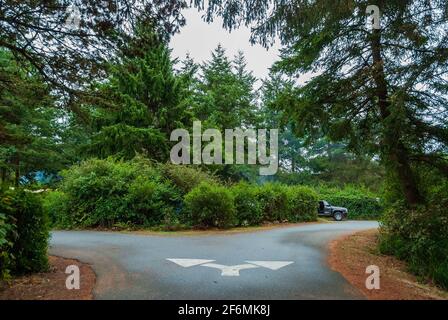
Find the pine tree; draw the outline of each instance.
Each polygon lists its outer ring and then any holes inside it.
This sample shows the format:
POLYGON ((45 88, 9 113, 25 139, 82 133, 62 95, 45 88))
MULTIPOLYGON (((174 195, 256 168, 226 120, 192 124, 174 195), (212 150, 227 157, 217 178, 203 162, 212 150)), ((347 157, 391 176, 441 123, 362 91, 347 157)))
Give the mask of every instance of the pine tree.
POLYGON ((257 80, 252 72, 248 70, 246 59, 243 52, 240 50, 233 60, 234 70, 238 85, 237 86, 238 110, 239 114, 238 115, 241 120, 241 127, 252 127, 257 126, 258 122, 257 97, 256 93, 254 89, 257 80))
POLYGON ((50 90, 42 81, 36 71, 30 72, 20 66, 9 51, 0 50, 0 161, 1 182, 8 182, 12 172, 14 176, 13 180, 17 186, 21 177, 29 175, 38 170, 55 173, 62 168, 64 161, 64 156, 61 152, 61 146, 58 136, 61 129, 58 122, 59 112, 55 107, 55 100, 50 94, 50 90))
POLYGON ((201 80, 199 101, 195 112, 197 117, 201 120, 207 122, 210 126, 222 129, 229 129, 241 127, 250 127, 255 125, 256 113, 256 106, 253 86, 255 82, 255 78, 247 71, 244 57, 241 53, 236 60, 232 62, 226 55, 225 49, 220 44, 212 53, 211 59, 202 66, 203 76, 201 80))
POLYGON ((149 26, 141 26, 135 39, 122 49, 123 54, 120 62, 111 66, 111 74, 106 84, 99 84, 98 94, 103 98, 101 104, 91 106, 94 118, 93 125, 97 133, 93 136, 91 144, 88 149, 95 155, 102 157, 117 155, 128 159, 133 157, 138 153, 145 153, 150 158, 157 160, 166 160, 169 153, 169 139, 171 132, 175 129, 183 127, 190 122, 191 115, 185 102, 188 90, 180 77, 175 75, 169 49, 165 41, 159 38, 149 26))

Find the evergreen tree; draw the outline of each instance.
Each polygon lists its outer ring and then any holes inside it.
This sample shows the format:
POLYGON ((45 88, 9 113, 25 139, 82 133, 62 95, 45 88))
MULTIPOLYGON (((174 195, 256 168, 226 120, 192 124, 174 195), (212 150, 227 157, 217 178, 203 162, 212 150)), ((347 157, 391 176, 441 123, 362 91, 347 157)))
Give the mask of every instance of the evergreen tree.
POLYGON ((166 160, 169 154, 169 140, 171 132, 190 123, 190 112, 185 100, 189 90, 182 78, 176 75, 173 70, 173 62, 170 57, 170 52, 165 41, 156 35, 149 26, 140 26, 136 37, 122 51, 121 61, 111 66, 110 76, 106 84, 98 84, 98 94, 102 99, 102 103, 92 106, 93 114, 93 126, 96 131, 88 148, 92 154, 102 157, 117 155, 128 159, 134 157, 136 153, 146 153, 148 157, 157 160, 166 160))
POLYGON ((50 94, 50 90, 42 81, 36 71, 30 73, 27 69, 23 69, 14 59, 11 53, 5 50, 0 50, 0 169, 2 182, 7 182, 12 172, 14 174, 14 181, 17 186, 21 177, 25 175, 29 175, 38 170, 55 173, 62 168, 64 160, 58 135, 60 128, 58 120, 60 113, 55 107, 55 100, 50 94))
POLYGON ((179 75, 182 79, 188 90, 192 92, 196 90, 198 86, 197 86, 199 81, 198 78, 198 74, 200 67, 191 57, 189 53, 188 52, 186 58, 182 61, 181 62, 181 67, 179 71, 179 75))
POLYGON ((258 122, 257 97, 254 87, 257 80, 251 71, 248 71, 246 59, 243 52, 239 51, 235 57, 233 62, 235 75, 237 80, 237 90, 236 96, 238 99, 238 116, 241 120, 241 127, 252 127, 257 126, 258 122))
POLYGON ((198 102, 195 113, 198 118, 211 126, 221 129, 229 129, 241 127, 252 127, 255 125, 256 113, 256 107, 254 91, 253 87, 255 80, 251 73, 247 71, 244 57, 242 53, 238 55, 235 61, 230 61, 226 55, 225 49, 220 44, 212 53, 211 59, 202 66, 203 75, 201 82, 198 102))

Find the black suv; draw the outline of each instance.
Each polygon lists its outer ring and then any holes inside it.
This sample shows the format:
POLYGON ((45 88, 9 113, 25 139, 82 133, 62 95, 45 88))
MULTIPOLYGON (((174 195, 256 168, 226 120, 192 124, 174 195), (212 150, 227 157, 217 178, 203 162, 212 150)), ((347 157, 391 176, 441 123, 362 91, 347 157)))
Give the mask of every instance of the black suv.
POLYGON ((338 207, 330 205, 327 201, 319 201, 318 215, 321 216, 329 217, 333 217, 335 221, 341 221, 347 218, 348 213, 348 209, 343 207, 338 207))

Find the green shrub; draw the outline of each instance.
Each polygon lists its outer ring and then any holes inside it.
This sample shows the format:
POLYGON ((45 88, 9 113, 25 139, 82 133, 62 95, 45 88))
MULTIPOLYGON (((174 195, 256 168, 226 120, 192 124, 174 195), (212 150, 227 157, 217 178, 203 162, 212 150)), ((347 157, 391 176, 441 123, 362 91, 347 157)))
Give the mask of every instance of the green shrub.
POLYGON ((196 166, 192 166, 169 164, 160 165, 161 170, 164 176, 168 179, 179 189, 182 194, 186 194, 203 182, 212 183, 219 183, 217 178, 202 170, 196 166))
POLYGON ((9 279, 10 275, 10 271, 12 260, 11 248, 13 247, 13 241, 16 237, 15 226, 5 214, 0 213, 0 281, 5 279, 9 279))
POLYGON ((381 224, 380 235, 380 249, 382 253, 394 255, 407 262, 410 270, 420 277, 428 279, 444 288, 448 290, 448 180, 444 179, 435 179, 430 183, 426 180, 427 204, 416 208, 408 208, 407 203, 398 201, 388 209, 381 224))
POLYGON ((268 183, 259 187, 257 191, 257 197, 262 206, 263 216, 263 220, 268 222, 281 221, 287 220, 288 216, 288 187, 277 183, 268 183))
POLYGON ((62 172, 63 180, 59 188, 60 194, 50 196, 46 206, 47 210, 55 215, 59 212, 58 216, 53 219, 59 227, 67 228, 78 227, 112 227, 117 224, 148 226, 160 224, 167 212, 171 212, 180 206, 180 196, 171 182, 163 178, 161 172, 149 162, 139 158, 129 161, 120 161, 109 158, 105 160, 91 159, 62 172), (60 202, 65 201, 65 205, 60 202))
POLYGON ((384 212, 384 209, 380 202, 377 199, 369 198, 347 197, 334 195, 335 196, 326 196, 325 199, 326 200, 333 205, 337 206, 346 207, 348 210, 348 219, 358 220, 362 219, 371 220, 377 220, 381 218, 384 212))
POLYGON ((387 211, 381 225, 380 240, 380 251, 385 254, 394 255, 407 262, 409 267, 412 272, 419 276, 428 278, 448 290, 448 211, 447 209, 448 203, 447 199, 439 199, 438 203, 435 203, 412 210, 408 209, 403 205, 396 205, 387 211))
POLYGON ((243 226, 247 226, 258 225, 263 222, 263 216, 262 205, 258 199, 257 194, 258 186, 247 183, 242 182, 231 187, 231 191, 234 197, 235 202, 235 206, 238 223, 238 225, 243 226))
POLYGON ((382 204, 379 200, 379 197, 363 187, 356 186, 358 187, 349 186, 342 189, 319 186, 316 189, 320 198, 319 200, 325 200, 335 206, 346 207, 348 210, 348 219, 362 219, 377 220, 381 218, 384 212, 384 208, 382 204))
POLYGON ((63 192, 56 190, 54 191, 49 191, 44 194, 42 200, 44 209, 47 213, 49 219, 52 226, 66 227, 70 227, 71 219, 68 215, 68 211, 69 197, 63 192))
POLYGON ((225 187, 215 184, 203 182, 187 194, 184 199, 185 211, 189 219, 194 226, 207 227, 228 228, 234 226, 236 223, 236 213, 233 194, 225 187))
POLYGON ((292 186, 287 189, 288 202, 287 211, 287 220, 291 222, 296 222, 317 221, 317 215, 318 197, 316 192, 312 189, 308 187, 298 186, 292 186))
POLYGON ((63 182, 60 189, 69 196, 70 200, 69 211, 73 225, 80 225, 86 227, 94 226, 111 227, 115 222, 120 222, 119 217, 126 214, 126 204, 124 200, 127 194, 128 187, 138 175, 139 171, 137 166, 133 166, 130 162, 115 161, 111 159, 105 160, 100 160, 92 159, 72 167, 62 173, 63 178, 63 182))
POLYGON ((126 202, 129 204, 127 214, 123 219, 130 221, 134 224, 140 225, 153 226, 161 224, 167 217, 171 217, 173 214, 175 204, 179 202, 179 196, 174 187, 160 177, 149 181, 147 176, 138 176, 135 180, 129 187, 126 202))
POLYGON ((5 227, 8 230, 1 232, 7 236, 2 240, 3 244, 7 249, 8 254, 2 255, 8 262, 8 268, 14 274, 21 274, 48 270, 48 259, 47 254, 49 234, 49 223, 40 199, 37 195, 19 189, 15 190, 2 191, 0 201, 0 211, 3 216, 7 218, 2 221, 7 221, 3 228, 13 220, 14 226, 5 227))

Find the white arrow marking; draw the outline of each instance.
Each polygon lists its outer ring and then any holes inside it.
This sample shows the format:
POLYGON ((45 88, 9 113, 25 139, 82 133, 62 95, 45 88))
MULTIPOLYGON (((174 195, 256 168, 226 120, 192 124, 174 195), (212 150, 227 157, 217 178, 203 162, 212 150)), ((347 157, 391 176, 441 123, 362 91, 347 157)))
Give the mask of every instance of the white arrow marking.
POLYGON ((194 266, 201 265, 207 263, 214 262, 215 260, 194 259, 193 259, 166 259, 177 264, 183 267, 188 268, 194 266))
POLYGON ((251 264, 247 264, 231 266, 227 266, 218 264, 210 263, 206 263, 208 264, 202 264, 202 266, 206 267, 215 268, 221 270, 221 276, 240 276, 239 271, 242 270, 249 269, 258 268, 258 266, 251 264))
POLYGON ((278 270, 286 266, 295 263, 291 261, 245 261, 248 263, 263 267, 273 270, 278 270))

